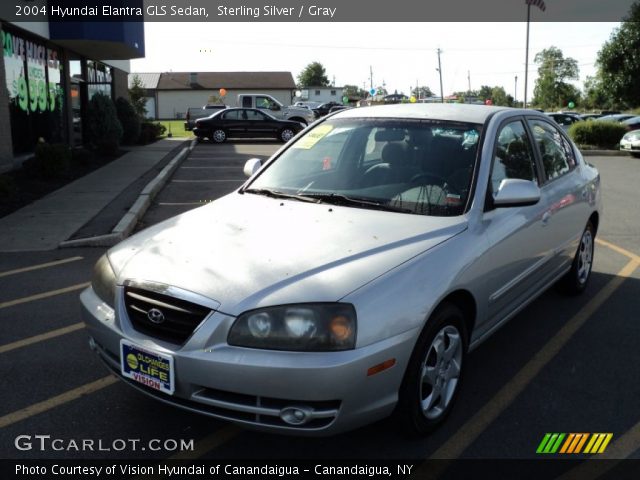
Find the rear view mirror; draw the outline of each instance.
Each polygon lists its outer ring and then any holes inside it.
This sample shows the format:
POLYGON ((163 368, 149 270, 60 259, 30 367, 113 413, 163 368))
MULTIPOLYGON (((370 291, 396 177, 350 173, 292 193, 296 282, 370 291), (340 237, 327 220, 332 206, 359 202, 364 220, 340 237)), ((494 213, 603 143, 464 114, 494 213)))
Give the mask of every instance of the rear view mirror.
POLYGON ((497 192, 494 197, 493 201, 494 207, 505 207, 528 206, 538 203, 540 199, 540 188, 533 182, 528 180, 518 179, 503 179, 497 192))
POLYGON ((256 158, 252 158, 248 160, 247 160, 245 164, 243 169, 245 176, 250 177, 251 177, 260 169, 262 165, 262 161, 260 159, 256 158))

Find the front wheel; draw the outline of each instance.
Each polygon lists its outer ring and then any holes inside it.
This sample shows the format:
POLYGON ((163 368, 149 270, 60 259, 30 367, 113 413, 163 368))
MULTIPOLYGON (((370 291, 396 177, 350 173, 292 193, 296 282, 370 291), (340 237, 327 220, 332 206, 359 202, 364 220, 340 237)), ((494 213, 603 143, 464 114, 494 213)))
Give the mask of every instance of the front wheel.
POLYGON ((579 246, 574 258, 571 269, 560 281, 558 285, 563 292, 573 296, 581 293, 585 290, 591 275, 594 253, 594 246, 595 230, 590 220, 586 226, 581 237, 579 246))
POLYGON ((292 139, 295 135, 295 133, 292 128, 284 127, 286 128, 282 129, 279 135, 281 141, 285 143, 292 139))
POLYGON ((457 395, 461 381, 467 346, 467 340, 463 312, 455 305, 446 302, 438 308, 431 317, 417 342, 413 352, 399 392, 399 400, 396 409, 396 414, 409 433, 423 435, 432 431, 443 421, 451 410, 457 395))
POLYGON ((221 129, 217 129, 212 132, 210 139, 211 138, 213 142, 218 143, 222 143, 226 141, 227 140, 227 136, 225 131, 221 129))

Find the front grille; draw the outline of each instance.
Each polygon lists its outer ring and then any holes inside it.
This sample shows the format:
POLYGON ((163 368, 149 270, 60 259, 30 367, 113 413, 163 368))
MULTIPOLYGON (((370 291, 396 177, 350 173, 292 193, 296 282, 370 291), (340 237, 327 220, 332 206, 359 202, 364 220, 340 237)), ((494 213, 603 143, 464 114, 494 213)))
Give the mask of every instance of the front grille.
POLYGON ((211 312, 209 308, 167 295, 131 286, 125 288, 125 305, 127 313, 134 329, 147 335, 175 344, 181 344, 185 342, 197 327, 211 312))

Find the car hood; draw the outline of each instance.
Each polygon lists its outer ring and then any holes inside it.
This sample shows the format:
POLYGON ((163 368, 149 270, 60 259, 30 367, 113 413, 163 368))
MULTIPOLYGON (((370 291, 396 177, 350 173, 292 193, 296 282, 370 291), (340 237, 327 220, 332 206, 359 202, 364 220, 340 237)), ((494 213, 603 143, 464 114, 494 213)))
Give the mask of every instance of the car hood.
POLYGON ((465 217, 432 217, 276 199, 251 194, 235 192, 210 204, 165 221, 126 240, 109 251, 109 257, 120 285, 127 279, 172 285, 207 297, 220 303, 219 311, 236 316, 247 309, 287 303, 336 301, 379 276, 464 230, 467 226, 465 217))

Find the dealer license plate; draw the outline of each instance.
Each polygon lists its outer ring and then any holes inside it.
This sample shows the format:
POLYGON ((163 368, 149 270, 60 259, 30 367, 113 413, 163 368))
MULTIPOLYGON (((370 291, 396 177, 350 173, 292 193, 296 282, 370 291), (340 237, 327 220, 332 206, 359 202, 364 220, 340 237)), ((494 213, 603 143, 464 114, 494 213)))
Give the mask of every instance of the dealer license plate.
POLYGON ((160 353, 141 347, 125 340, 120 340, 121 360, 121 372, 124 377, 131 379, 141 384, 170 395, 174 393, 175 388, 174 379, 174 373, 173 356, 160 353))

